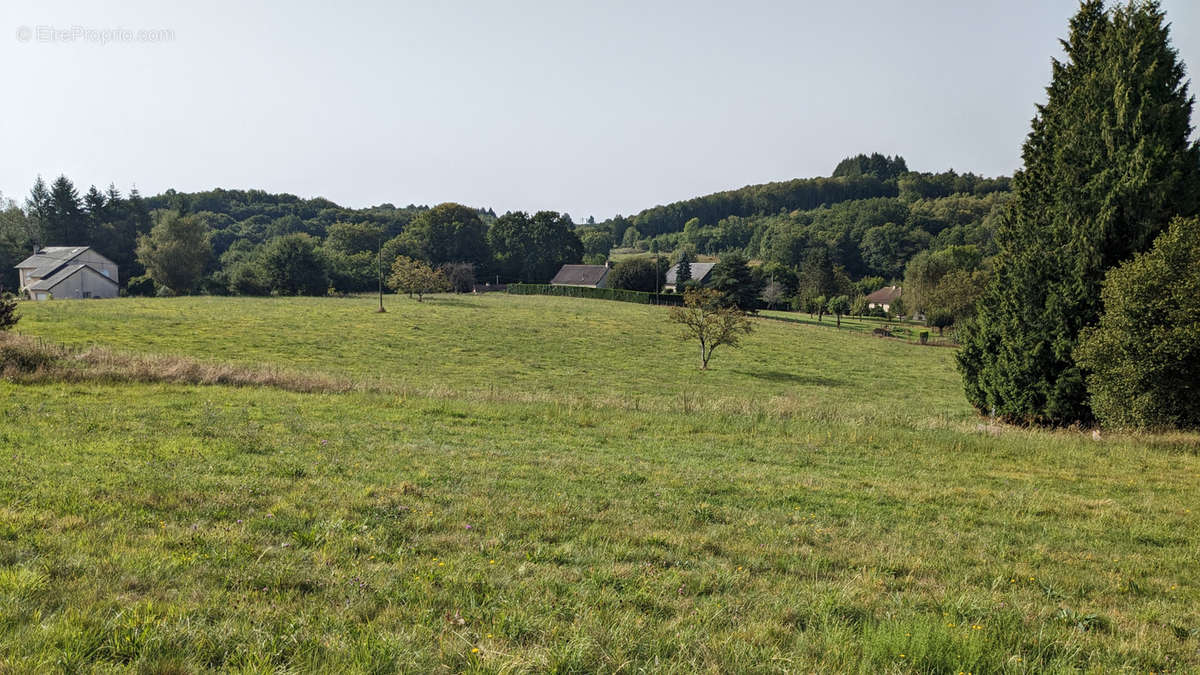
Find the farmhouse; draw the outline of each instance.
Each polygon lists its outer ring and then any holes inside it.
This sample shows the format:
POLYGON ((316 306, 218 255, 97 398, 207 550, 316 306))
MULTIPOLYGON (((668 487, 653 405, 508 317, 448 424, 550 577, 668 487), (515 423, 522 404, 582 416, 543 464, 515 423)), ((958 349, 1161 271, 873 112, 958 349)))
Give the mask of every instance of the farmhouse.
POLYGON ((115 298, 119 294, 117 265, 89 247, 47 247, 38 250, 31 256, 15 266, 18 271, 20 292, 35 300, 41 301, 53 298, 115 298))
POLYGON ((886 312, 891 311, 891 306, 902 296, 902 287, 898 286, 888 286, 880 289, 866 296, 866 300, 870 309, 880 308, 886 312))
MULTIPOLYGON (((703 285, 710 281, 713 268, 717 265, 715 263, 690 262, 691 274, 691 280, 703 285)), ((679 264, 675 264, 667 272, 665 278, 664 289, 677 290, 677 277, 679 264)))
POLYGON ((611 268, 609 264, 604 265, 564 265, 558 272, 551 281, 551 285, 578 286, 597 288, 607 288, 607 277, 611 268))

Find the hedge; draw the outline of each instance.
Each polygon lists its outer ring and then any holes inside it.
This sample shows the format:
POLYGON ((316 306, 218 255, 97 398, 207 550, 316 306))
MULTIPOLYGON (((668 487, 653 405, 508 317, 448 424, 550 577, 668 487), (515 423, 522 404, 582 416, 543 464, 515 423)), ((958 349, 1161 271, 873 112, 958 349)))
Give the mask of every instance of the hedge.
POLYGON ((511 294, 534 295, 544 295, 611 300, 644 304, 666 305, 675 306, 683 304, 683 295, 642 292, 619 289, 599 288, 542 284, 509 284, 507 292, 511 294))

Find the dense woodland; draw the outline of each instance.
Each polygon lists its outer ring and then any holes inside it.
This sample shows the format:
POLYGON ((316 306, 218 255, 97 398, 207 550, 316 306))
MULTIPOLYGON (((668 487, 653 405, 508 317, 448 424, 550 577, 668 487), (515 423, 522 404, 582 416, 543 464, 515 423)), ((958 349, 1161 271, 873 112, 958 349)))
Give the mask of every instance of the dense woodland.
POLYGON ((168 192, 150 197, 92 187, 82 194, 65 175, 48 185, 39 177, 22 206, 7 200, 0 228, 0 266, 6 286, 16 284, 11 267, 37 245, 90 244, 121 266, 122 283, 128 293, 297 294, 350 293, 376 289, 382 268, 387 279, 397 258, 405 257, 452 271, 457 289, 468 290, 475 281, 546 283, 562 263, 603 263, 614 249, 663 255, 650 266, 632 259, 612 278, 634 290, 655 290, 665 267, 681 259, 705 255, 762 262, 752 266, 755 294, 774 282, 783 304, 824 307, 826 296, 858 296, 888 282, 901 282, 910 263, 932 254, 974 275, 994 252, 994 215, 1008 198, 1008 178, 989 179, 950 171, 936 174, 910 172, 903 158, 875 154, 846 158, 827 177, 757 185, 648 209, 636 215, 576 226, 568 215, 552 212, 503 214, 458 205, 346 208, 322 198, 306 199, 286 194, 220 189, 197 193, 168 192))

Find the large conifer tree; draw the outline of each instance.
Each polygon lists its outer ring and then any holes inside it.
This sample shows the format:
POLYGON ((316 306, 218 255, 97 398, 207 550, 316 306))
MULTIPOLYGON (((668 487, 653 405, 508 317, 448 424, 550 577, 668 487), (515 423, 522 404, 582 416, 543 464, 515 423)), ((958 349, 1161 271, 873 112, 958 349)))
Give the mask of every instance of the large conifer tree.
POLYGON ((87 233, 87 218, 83 210, 79 196, 72 182, 65 175, 60 175, 51 185, 49 199, 49 212, 43 228, 47 244, 53 246, 80 246, 89 244, 87 233))
POLYGON ((1063 44, 1067 59, 1054 62, 1047 102, 1039 107, 1023 149, 1024 168, 1013 177, 1015 198, 997 231, 999 251, 991 284, 978 305, 978 317, 965 328, 959 360, 968 399, 977 409, 1016 423, 1063 424, 1091 420, 1083 374, 1071 356, 1082 328, 1096 322, 1102 309, 1099 289, 1106 270, 1147 249, 1173 216, 1197 214, 1200 198, 1200 149, 1189 140, 1192 104, 1183 67, 1170 43, 1168 26, 1157 2, 1136 2, 1105 11, 1102 0, 1085 0, 1070 24, 1070 36, 1063 44))

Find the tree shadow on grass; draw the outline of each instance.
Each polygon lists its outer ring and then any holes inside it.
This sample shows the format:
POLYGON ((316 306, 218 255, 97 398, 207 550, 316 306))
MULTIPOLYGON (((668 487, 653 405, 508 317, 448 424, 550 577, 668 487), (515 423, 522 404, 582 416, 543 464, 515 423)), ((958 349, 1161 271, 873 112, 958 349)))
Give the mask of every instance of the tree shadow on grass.
POLYGON ((827 387, 845 387, 845 382, 835 379, 819 375, 802 374, 778 371, 733 371, 739 374, 770 382, 827 387))
POLYGON ((468 308, 476 308, 474 309, 484 308, 483 304, 471 300, 466 297, 451 295, 438 295, 434 296, 426 296, 424 302, 438 305, 468 308))

